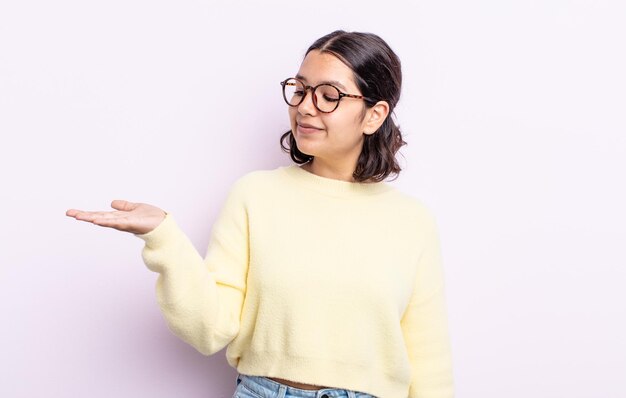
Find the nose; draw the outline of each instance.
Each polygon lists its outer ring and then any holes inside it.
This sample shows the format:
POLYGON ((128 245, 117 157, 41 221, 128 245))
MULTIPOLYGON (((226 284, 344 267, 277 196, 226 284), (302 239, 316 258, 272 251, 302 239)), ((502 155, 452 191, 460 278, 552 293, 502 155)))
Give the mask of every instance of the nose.
POLYGON ((304 94, 304 98, 297 108, 299 113, 303 115, 314 115, 318 112, 313 101, 313 94, 314 96, 313 89, 307 88, 304 94))

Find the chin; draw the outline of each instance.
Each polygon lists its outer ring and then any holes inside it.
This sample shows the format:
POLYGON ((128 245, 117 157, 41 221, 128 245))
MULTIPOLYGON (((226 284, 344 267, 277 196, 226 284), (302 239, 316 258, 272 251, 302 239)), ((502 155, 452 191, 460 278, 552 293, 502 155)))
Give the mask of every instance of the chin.
POLYGON ((316 153, 314 146, 308 145, 307 144, 307 140, 303 140, 299 141, 296 135, 295 137, 297 149, 304 154, 310 156, 315 156, 315 151, 316 153))

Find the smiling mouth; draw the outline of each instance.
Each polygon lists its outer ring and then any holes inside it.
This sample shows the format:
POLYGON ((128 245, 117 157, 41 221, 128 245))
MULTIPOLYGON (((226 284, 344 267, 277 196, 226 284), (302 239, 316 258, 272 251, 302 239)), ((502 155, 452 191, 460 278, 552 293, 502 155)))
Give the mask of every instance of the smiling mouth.
POLYGON ((298 124, 297 125, 297 130, 302 133, 307 134, 309 134, 321 131, 323 130, 315 127, 309 127, 298 124))

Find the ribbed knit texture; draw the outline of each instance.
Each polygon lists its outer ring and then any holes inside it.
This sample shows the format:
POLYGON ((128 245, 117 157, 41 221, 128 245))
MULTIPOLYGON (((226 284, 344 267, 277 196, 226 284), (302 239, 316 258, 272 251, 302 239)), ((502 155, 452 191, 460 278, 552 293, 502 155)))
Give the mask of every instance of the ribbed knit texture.
POLYGON ((149 269, 159 273, 156 285, 157 300, 171 331, 204 354, 211 355, 227 346, 226 357, 229 364, 242 374, 282 378, 299 382, 365 392, 381 398, 450 398, 454 396, 452 365, 446 308, 444 276, 436 218, 423 203, 386 183, 355 183, 318 176, 295 165, 248 172, 234 183, 212 227, 206 257, 202 257, 169 213, 155 229, 138 237, 146 242, 141 256, 149 269))

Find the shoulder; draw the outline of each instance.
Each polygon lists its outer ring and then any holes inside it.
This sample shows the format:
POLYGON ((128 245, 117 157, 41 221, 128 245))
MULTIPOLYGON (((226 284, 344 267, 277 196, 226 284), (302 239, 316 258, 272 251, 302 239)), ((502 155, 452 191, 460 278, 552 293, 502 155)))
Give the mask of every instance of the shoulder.
POLYGON ((248 197, 252 195, 259 196, 265 192, 270 192, 280 188, 279 182, 281 181, 279 176, 282 172, 282 167, 278 167, 274 169, 260 169, 248 171, 236 178, 231 187, 231 193, 248 197))
POLYGON ((394 203, 390 207, 394 208, 398 217, 401 217, 405 226, 415 234, 415 236, 422 237, 433 233, 437 233, 438 227, 437 217, 432 204, 422 198, 396 188, 394 191, 394 203))
POLYGON ((277 176, 282 172, 282 167, 278 167, 274 169, 259 169, 253 170, 246 172, 240 176, 235 180, 234 185, 248 186, 251 185, 267 183, 276 180, 277 176))
POLYGON ((403 212, 419 217, 426 218, 434 218, 434 212, 431 204, 422 198, 397 188, 393 189, 393 199, 403 212))

